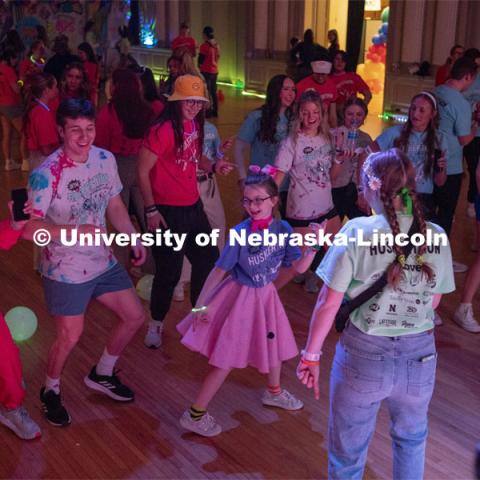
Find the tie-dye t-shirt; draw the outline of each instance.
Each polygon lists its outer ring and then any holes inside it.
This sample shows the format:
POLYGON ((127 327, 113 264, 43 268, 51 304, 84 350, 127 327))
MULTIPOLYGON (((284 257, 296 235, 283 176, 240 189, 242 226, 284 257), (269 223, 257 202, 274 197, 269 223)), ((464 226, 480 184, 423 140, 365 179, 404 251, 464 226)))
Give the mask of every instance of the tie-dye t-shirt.
MULTIPOLYGON (((104 228, 106 224, 106 209, 111 198, 119 194, 122 189, 114 156, 106 150, 91 147, 87 163, 75 163, 69 159, 61 148, 50 155, 41 166, 32 172, 29 179, 30 195, 33 202, 34 214, 50 223, 58 225, 80 225, 89 224, 104 228)), ((84 283, 102 274, 117 263, 109 246, 64 246, 58 241, 51 241, 42 251, 40 273, 50 279, 66 283, 84 283)))

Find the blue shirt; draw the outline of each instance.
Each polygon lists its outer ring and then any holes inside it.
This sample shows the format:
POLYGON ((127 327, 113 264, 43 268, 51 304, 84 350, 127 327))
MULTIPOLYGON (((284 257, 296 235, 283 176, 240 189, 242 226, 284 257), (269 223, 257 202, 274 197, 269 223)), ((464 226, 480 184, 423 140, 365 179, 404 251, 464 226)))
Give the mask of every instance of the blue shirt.
MULTIPOLYGON (((290 225, 286 221, 274 219, 268 228, 268 232, 278 235, 283 233, 287 234, 285 245, 259 246, 241 246, 230 233, 229 238, 221 255, 216 263, 217 267, 230 273, 235 280, 242 285, 257 288, 263 287, 275 280, 281 267, 290 267, 293 261, 298 259, 302 255, 299 247, 288 245, 288 239, 293 231, 290 225)), ((251 219, 247 219, 232 229, 237 232, 245 231, 247 239, 251 233, 251 219)), ((262 229, 256 232, 262 235, 262 229)))
POLYGON ((434 89, 434 93, 438 100, 439 122, 439 129, 448 144, 447 175, 459 174, 463 172, 463 148, 458 139, 459 136, 466 136, 470 134, 471 130, 472 113, 470 105, 461 92, 446 85, 440 85, 434 89))
MULTIPOLYGON (((417 132, 412 130, 410 134, 407 146, 406 153, 414 166, 416 171, 416 185, 417 193, 428 194, 433 193, 433 176, 431 175, 426 177, 424 173, 424 165, 427 158, 428 151, 425 143, 427 132, 417 132)), ((376 140, 381 150, 384 151, 394 147, 395 140, 400 137, 402 126, 396 125, 383 131, 376 140)), ((447 152, 448 159, 448 146, 442 135, 437 135, 437 140, 438 148, 447 152)))
MULTIPOLYGON (((470 104, 473 112, 475 110, 477 102, 480 102, 480 74, 477 74, 476 78, 470 87, 462 93, 470 104)), ((480 135, 480 126, 477 130, 476 135, 478 138, 480 135)))
MULTIPOLYGON (((281 143, 288 135, 288 119, 284 113, 280 114, 279 119, 277 123, 275 137, 275 143, 264 143, 257 137, 260 130, 261 114, 261 110, 253 110, 246 118, 241 127, 237 137, 238 139, 251 145, 251 149, 250 164, 262 167, 268 164, 274 165, 277 154, 281 143)), ((284 181, 281 187, 280 191, 288 191, 288 184, 284 181)))

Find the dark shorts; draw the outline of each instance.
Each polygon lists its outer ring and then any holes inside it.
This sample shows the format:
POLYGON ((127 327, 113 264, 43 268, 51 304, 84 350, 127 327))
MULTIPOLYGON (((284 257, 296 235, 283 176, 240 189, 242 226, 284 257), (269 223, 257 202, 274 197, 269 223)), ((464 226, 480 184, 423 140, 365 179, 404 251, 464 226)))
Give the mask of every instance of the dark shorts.
POLYGON ((22 116, 24 112, 23 107, 22 105, 2 105, 4 106, 0 106, 0 114, 4 116, 9 120, 13 120, 17 118, 22 116))
POLYGON ((124 268, 118 262, 116 265, 92 280, 82 283, 77 284, 60 282, 43 277, 44 292, 48 310, 51 315, 56 316, 70 316, 84 314, 91 300, 104 294, 129 289, 133 287, 131 280, 124 268))
POLYGON ((325 214, 319 217, 314 218, 306 220, 298 219, 286 218, 285 220, 293 227, 308 227, 310 223, 321 223, 325 220, 331 219, 339 215, 335 207, 329 211, 325 214))

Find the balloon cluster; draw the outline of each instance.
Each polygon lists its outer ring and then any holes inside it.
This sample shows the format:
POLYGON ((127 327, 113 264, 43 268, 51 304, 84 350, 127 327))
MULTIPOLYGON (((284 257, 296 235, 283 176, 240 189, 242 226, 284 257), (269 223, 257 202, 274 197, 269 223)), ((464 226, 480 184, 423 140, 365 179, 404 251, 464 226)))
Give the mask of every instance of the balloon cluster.
POLYGON ((369 60, 374 63, 381 63, 385 64, 386 58, 386 47, 387 41, 388 29, 389 7, 386 7, 381 14, 381 18, 382 24, 378 31, 378 35, 375 35, 372 39, 372 44, 369 48, 366 57, 369 60))

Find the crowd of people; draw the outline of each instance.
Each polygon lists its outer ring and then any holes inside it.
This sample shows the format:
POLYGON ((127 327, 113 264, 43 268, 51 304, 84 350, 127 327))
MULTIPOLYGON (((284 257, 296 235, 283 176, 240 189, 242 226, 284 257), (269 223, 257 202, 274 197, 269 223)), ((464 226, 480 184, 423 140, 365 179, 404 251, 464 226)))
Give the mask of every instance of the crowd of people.
MULTIPOLYGON (((11 125, 22 134, 24 169, 29 169, 30 200, 25 206, 29 221, 5 221, 0 224, 0 248, 11 248, 20 238, 31 239, 38 228, 48 229, 53 241, 41 250, 37 271, 41 274, 47 307, 57 327, 40 396, 45 417, 52 425, 67 426, 72 420, 61 395, 61 373, 84 328, 86 307, 95 298, 119 318, 97 362, 85 376, 85 385, 123 403, 134 400, 134 391, 120 380, 115 367, 121 355, 147 317, 128 274, 129 265, 142 266, 148 254, 143 244, 132 245, 128 259, 117 260, 109 246, 65 246, 60 241, 62 229, 84 232, 105 231, 108 223, 118 232, 130 234, 161 229, 186 236, 180 249, 158 244, 152 248, 155 269, 144 345, 150 348, 161 348, 163 323, 175 296, 183 298, 183 283, 190 281, 191 313, 176 326, 186 347, 207 357, 211 367, 196 396, 179 421, 183 428, 203 436, 219 435, 222 426, 206 410, 232 369, 251 366, 268 376, 262 404, 289 410, 301 409, 304 402, 281 386, 281 364, 298 354, 295 337, 277 291, 291 280, 319 296, 312 314, 308 339, 297 368, 298 379, 318 396, 319 369, 322 346, 345 299, 365 298, 349 316, 337 347, 331 373, 329 436, 329 475, 333 478, 361 478, 380 403, 385 400, 392 419, 394 478, 423 478, 428 410, 435 380, 436 358, 434 327, 443 321, 435 313, 442 296, 455 290, 454 274, 467 268, 452 259, 449 244, 433 248, 395 245, 384 252, 354 245, 251 246, 225 242, 225 216, 215 176, 239 172, 239 198, 247 216, 232 231, 249 235, 265 230, 288 238, 296 233, 305 239, 321 231, 353 237, 360 230, 368 241, 377 231, 409 234, 450 233, 461 189, 464 151, 469 149, 470 201, 474 203, 480 239, 480 198, 476 182, 478 161, 479 50, 469 48, 449 66, 446 81, 431 91, 420 91, 412 98, 406 123, 386 129, 374 140, 362 130, 372 93, 357 74, 345 71, 346 56, 332 30, 329 50, 316 45, 310 32, 295 48, 306 74, 300 79, 278 74, 269 81, 265 103, 246 117, 235 140, 222 141, 215 126, 204 118, 219 114, 216 96, 219 50, 212 27, 203 28, 204 41, 198 52, 200 72, 193 63, 198 50, 184 23, 167 64, 170 77, 157 88, 151 71, 127 60, 109 78, 108 102, 97 111, 99 74, 93 49, 86 41, 78 46, 78 58, 73 58, 63 37, 55 39, 54 55, 46 62, 41 39, 33 43, 27 59, 15 70, 21 52, 2 48, 0 110, 2 125, 2 148, 7 171, 23 166, 12 159, 8 139, 11 125), (199 234, 210 234, 213 228, 220 229, 220 245, 199 246, 194 239, 199 234), (385 281, 373 295, 364 294, 381 277, 385 281), (225 158, 232 146, 234 163, 225 158), (187 259, 192 271, 185 273, 187 259)), ((26 440, 40 436, 40 429, 21 405, 25 396, 18 353, 0 316, 0 421, 26 440)), ((472 299, 480 284, 480 253, 468 274, 464 294, 453 319, 468 332, 480 332, 472 310, 472 299)))

